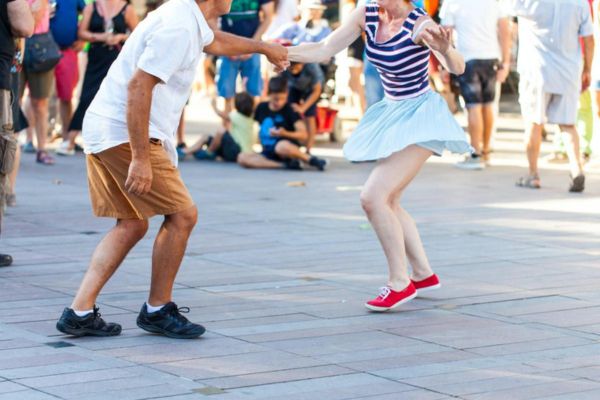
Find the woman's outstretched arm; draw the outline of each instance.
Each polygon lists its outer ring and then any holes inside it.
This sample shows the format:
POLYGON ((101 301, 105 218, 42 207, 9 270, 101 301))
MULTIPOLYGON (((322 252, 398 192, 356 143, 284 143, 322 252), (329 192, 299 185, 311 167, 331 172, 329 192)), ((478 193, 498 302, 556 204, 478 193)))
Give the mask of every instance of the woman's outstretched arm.
POLYGON ((465 62, 463 57, 452 45, 452 33, 451 29, 445 28, 438 25, 428 16, 423 16, 418 19, 415 24, 415 30, 413 36, 413 41, 418 44, 424 45, 430 48, 446 70, 455 75, 463 75, 465 68, 465 62))
POLYGON ((351 14, 346 22, 324 39, 317 43, 307 43, 289 48, 288 56, 290 62, 313 63, 321 63, 326 62, 338 53, 346 48, 356 40, 361 35, 364 25, 366 7, 362 6, 355 9, 351 14))

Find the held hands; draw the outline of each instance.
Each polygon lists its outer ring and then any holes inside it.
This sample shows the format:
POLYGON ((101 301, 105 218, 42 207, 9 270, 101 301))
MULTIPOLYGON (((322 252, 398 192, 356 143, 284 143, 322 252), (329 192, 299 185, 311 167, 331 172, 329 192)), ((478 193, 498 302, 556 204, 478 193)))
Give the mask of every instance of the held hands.
POLYGON ((126 190, 130 193, 138 196, 142 196, 148 193, 151 189, 153 177, 151 165, 149 159, 145 160, 142 160, 134 158, 129 167, 128 176, 125 185, 126 190))
POLYGON ((452 34, 451 29, 446 28, 439 26, 435 26, 426 28, 422 34, 422 38, 431 49, 438 52, 442 54, 446 54, 451 47, 452 38, 452 34))
POLYGON ((288 59, 288 49, 280 44, 274 43, 265 44, 267 47, 264 53, 268 59, 270 63, 274 65, 276 72, 280 72, 284 71, 289 67, 290 63, 288 59))

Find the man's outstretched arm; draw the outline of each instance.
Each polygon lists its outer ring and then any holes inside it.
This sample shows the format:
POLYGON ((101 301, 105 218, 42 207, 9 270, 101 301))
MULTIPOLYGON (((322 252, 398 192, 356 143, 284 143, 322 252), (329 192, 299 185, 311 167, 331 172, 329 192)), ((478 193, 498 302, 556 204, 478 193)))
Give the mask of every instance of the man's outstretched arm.
POLYGON ((278 44, 270 43, 244 38, 221 31, 214 31, 215 38, 212 43, 204 48, 205 52, 213 55, 230 57, 257 53, 265 55, 268 59, 277 69, 282 70, 286 69, 289 65, 287 57, 288 52, 286 48, 278 44))

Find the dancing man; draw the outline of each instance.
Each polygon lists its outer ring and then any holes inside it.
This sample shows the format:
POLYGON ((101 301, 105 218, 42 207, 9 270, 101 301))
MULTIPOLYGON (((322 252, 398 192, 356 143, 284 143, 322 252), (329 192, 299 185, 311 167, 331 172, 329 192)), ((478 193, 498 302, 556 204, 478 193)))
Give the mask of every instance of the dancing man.
POLYGON ((144 330, 174 338, 195 338, 204 333, 205 328, 186 319, 171 298, 174 281, 182 260, 189 237, 197 219, 197 209, 178 172, 175 134, 182 111, 189 96, 197 67, 203 51, 214 55, 231 56, 258 53, 264 54, 279 70, 287 67, 287 50, 281 46, 238 37, 224 32, 213 32, 207 22, 229 12, 232 0, 172 0, 148 16, 130 37, 110 70, 86 115, 83 126, 83 135, 87 157, 88 177, 92 206, 96 216, 116 218, 116 225, 100 243, 93 254, 90 265, 71 307, 65 309, 57 324, 57 330, 70 335, 114 336, 120 334, 122 326, 102 320, 95 303, 100 291, 122 262, 128 253, 147 234, 149 217, 163 215, 164 221, 155 240, 152 259, 152 277, 149 298, 143 305, 136 324, 144 330))
POLYGON ((413 219, 399 204, 400 197, 426 161, 433 154, 440 155, 445 149, 459 153, 466 153, 471 150, 464 133, 451 114, 444 100, 429 88, 428 67, 431 50, 451 73, 462 74, 465 67, 464 59, 451 45, 450 32, 434 23, 422 8, 417 8, 408 0, 378 0, 373 3, 357 8, 343 25, 320 43, 300 45, 289 49, 289 61, 306 63, 327 60, 351 44, 365 31, 367 40, 367 56, 377 69, 381 77, 386 96, 383 100, 370 107, 344 148, 345 156, 352 161, 378 161, 363 189, 361 203, 381 243, 389 265, 389 281, 377 297, 364 305, 372 311, 387 311, 407 302, 423 291, 441 286, 438 277, 433 273, 413 219), (408 276, 406 257, 412 266, 412 277, 408 276))

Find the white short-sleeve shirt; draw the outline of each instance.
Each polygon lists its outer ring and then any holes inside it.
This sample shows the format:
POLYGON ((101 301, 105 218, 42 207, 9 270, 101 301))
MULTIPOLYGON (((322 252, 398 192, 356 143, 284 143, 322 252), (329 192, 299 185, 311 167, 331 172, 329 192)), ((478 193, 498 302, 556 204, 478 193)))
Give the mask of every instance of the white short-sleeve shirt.
POLYGON ((440 11, 440 17, 444 26, 450 26, 454 28, 456 35, 458 51, 462 54, 466 61, 477 60, 492 60, 501 58, 501 51, 498 36, 498 20, 507 17, 507 15, 500 6, 497 0, 445 0, 440 11))
POLYGON ((173 164, 177 165, 176 142, 176 134, 181 114, 190 94, 196 71, 204 48, 214 40, 214 34, 194 0, 171 0, 150 14, 138 26, 127 41, 117 59, 113 64, 85 116, 82 133, 86 154, 95 154, 129 141, 127 122, 127 109, 128 85, 134 73, 138 68, 162 80, 155 88, 153 92, 149 128, 149 137, 161 140, 172 159, 173 164))
POLYGON ((554 94, 565 94, 581 88, 581 77, 583 62, 580 41, 580 37, 592 36, 594 30, 588 1, 582 0, 506 0, 505 4, 511 14, 519 17, 519 43, 518 70, 522 79, 533 81, 547 93, 554 94))

